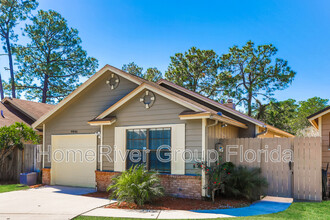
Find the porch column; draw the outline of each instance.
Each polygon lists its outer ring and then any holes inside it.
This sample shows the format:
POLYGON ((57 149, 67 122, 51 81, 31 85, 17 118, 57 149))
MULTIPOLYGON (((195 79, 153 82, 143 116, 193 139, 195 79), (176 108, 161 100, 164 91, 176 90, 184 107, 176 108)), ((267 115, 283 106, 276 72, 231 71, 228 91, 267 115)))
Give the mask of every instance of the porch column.
MULTIPOLYGON (((208 143, 207 118, 202 118, 202 161, 205 162, 206 162, 207 149, 208 143)), ((202 171, 202 195, 203 197, 207 196, 207 189, 205 187, 207 182, 205 170, 203 168, 202 171)))

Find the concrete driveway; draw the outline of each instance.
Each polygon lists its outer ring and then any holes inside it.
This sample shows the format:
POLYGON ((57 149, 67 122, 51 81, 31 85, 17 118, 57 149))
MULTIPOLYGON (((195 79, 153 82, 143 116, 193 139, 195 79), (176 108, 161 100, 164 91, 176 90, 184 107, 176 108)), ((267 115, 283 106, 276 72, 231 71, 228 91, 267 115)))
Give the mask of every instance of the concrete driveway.
POLYGON ((95 198, 83 196, 81 195, 96 191, 94 189, 57 186, 47 186, 39 188, 4 193, 0 193, 0 220, 5 219, 5 220, 38 219, 46 219, 59 220, 70 219, 96 208, 106 205, 111 202, 107 199, 95 198))

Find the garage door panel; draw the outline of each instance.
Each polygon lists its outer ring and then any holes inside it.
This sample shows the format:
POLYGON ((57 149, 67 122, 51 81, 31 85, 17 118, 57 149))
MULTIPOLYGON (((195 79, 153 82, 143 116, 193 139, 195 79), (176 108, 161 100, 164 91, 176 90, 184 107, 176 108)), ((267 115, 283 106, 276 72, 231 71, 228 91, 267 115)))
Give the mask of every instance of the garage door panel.
POLYGON ((54 185, 81 186, 82 187, 95 187, 95 173, 97 162, 96 154, 97 146, 97 135, 93 134, 88 134, 82 135, 52 135, 52 156, 51 183, 54 185), (85 155, 93 155, 94 153, 94 157, 88 156, 85 155))

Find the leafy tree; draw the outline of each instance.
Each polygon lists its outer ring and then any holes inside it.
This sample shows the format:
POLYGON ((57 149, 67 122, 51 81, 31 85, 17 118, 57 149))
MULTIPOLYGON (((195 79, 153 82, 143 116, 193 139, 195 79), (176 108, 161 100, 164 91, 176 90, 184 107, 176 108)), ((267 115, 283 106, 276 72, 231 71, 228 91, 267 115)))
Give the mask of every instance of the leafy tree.
POLYGON ((93 74, 98 65, 98 61, 95 58, 87 57, 87 52, 82 49, 81 44, 81 40, 78 35, 78 30, 73 28, 68 27, 67 22, 60 14, 52 10, 46 11, 40 10, 37 15, 32 20, 32 24, 26 25, 25 30, 26 35, 30 38, 30 42, 25 46, 19 46, 15 49, 20 72, 17 75, 18 87, 26 92, 25 97, 30 100, 37 98, 43 103, 49 102, 53 103, 62 99, 74 90, 78 86, 80 85, 79 81, 80 77, 87 77, 93 74))
POLYGON ((123 65, 122 70, 136 76, 143 78, 143 72, 142 74, 143 68, 138 66, 138 65, 133 62, 132 62, 128 64, 125 64, 123 65))
POLYGON ((219 95, 222 91, 219 86, 218 72, 219 64, 218 55, 212 50, 201 50, 193 47, 183 54, 181 53, 177 53, 173 56, 171 56, 171 62, 165 75, 166 79, 186 88, 190 90, 201 94, 206 96, 210 98, 218 99, 219 95))
POLYGON ((310 98, 305 101, 300 101, 296 119, 293 122, 293 127, 296 134, 299 130, 305 129, 307 127, 311 126, 308 120, 307 119, 308 116, 317 112, 323 109, 328 106, 329 99, 323 99, 319 97, 314 97, 310 98))
POLYGON ((162 73, 156 67, 150 68, 148 68, 146 72, 143 73, 143 68, 138 66, 138 65, 133 62, 131 62, 131 63, 123 65, 122 70, 123 70, 131 74, 145 79, 149 81, 156 82, 162 78, 162 73))
POLYGON ((229 49, 229 53, 221 56, 220 68, 221 70, 220 77, 222 81, 221 85, 225 90, 224 95, 232 97, 236 99, 238 104, 242 104, 247 107, 247 113, 250 117, 255 106, 260 106, 263 100, 269 100, 273 97, 273 92, 277 90, 282 90, 288 87, 288 86, 293 80, 296 74, 288 65, 288 62, 282 59, 277 58, 272 61, 272 57, 276 55, 277 49, 272 44, 255 46, 255 45, 252 41, 248 41, 246 45, 241 48, 234 46, 229 49))
POLYGON ((258 109, 258 110, 260 110, 255 112, 255 117, 258 119, 278 128, 293 134, 295 132, 292 125, 293 121, 297 118, 297 113, 298 105, 294 99, 287 99, 289 100, 281 101, 272 101, 269 103, 263 106, 262 110, 258 109))
POLYGON ((160 81, 158 80, 162 79, 162 74, 160 70, 159 70, 155 67, 153 68, 148 68, 146 72, 144 74, 143 78, 146 78, 144 79, 154 82, 160 81))
POLYGON ((35 143, 39 142, 39 137, 34 130, 23 123, 18 123, 17 121, 14 125, 0 127, 0 168, 2 168, 5 160, 16 148, 23 149, 24 145, 23 146, 24 142, 31 141, 35 143))
POLYGON ((15 81, 13 65, 12 50, 11 41, 17 41, 17 36, 14 32, 14 27, 21 21, 25 20, 32 10, 36 9, 38 3, 34 0, 0 0, 0 34, 1 38, 5 43, 5 50, 8 54, 9 61, 9 65, 11 80, 10 78, 11 85, 12 97, 15 98, 16 96, 15 81))

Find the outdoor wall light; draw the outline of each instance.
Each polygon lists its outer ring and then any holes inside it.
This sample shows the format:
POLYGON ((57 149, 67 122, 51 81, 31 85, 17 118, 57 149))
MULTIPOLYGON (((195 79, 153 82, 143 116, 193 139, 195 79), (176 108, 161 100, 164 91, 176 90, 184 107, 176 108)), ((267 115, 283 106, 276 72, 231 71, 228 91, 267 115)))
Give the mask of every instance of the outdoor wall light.
POLYGON ((226 123, 222 123, 221 127, 226 127, 228 125, 226 123))
POLYGON ((215 145, 215 149, 219 151, 219 152, 223 152, 224 151, 224 147, 222 143, 218 142, 220 143, 216 143, 215 145))

